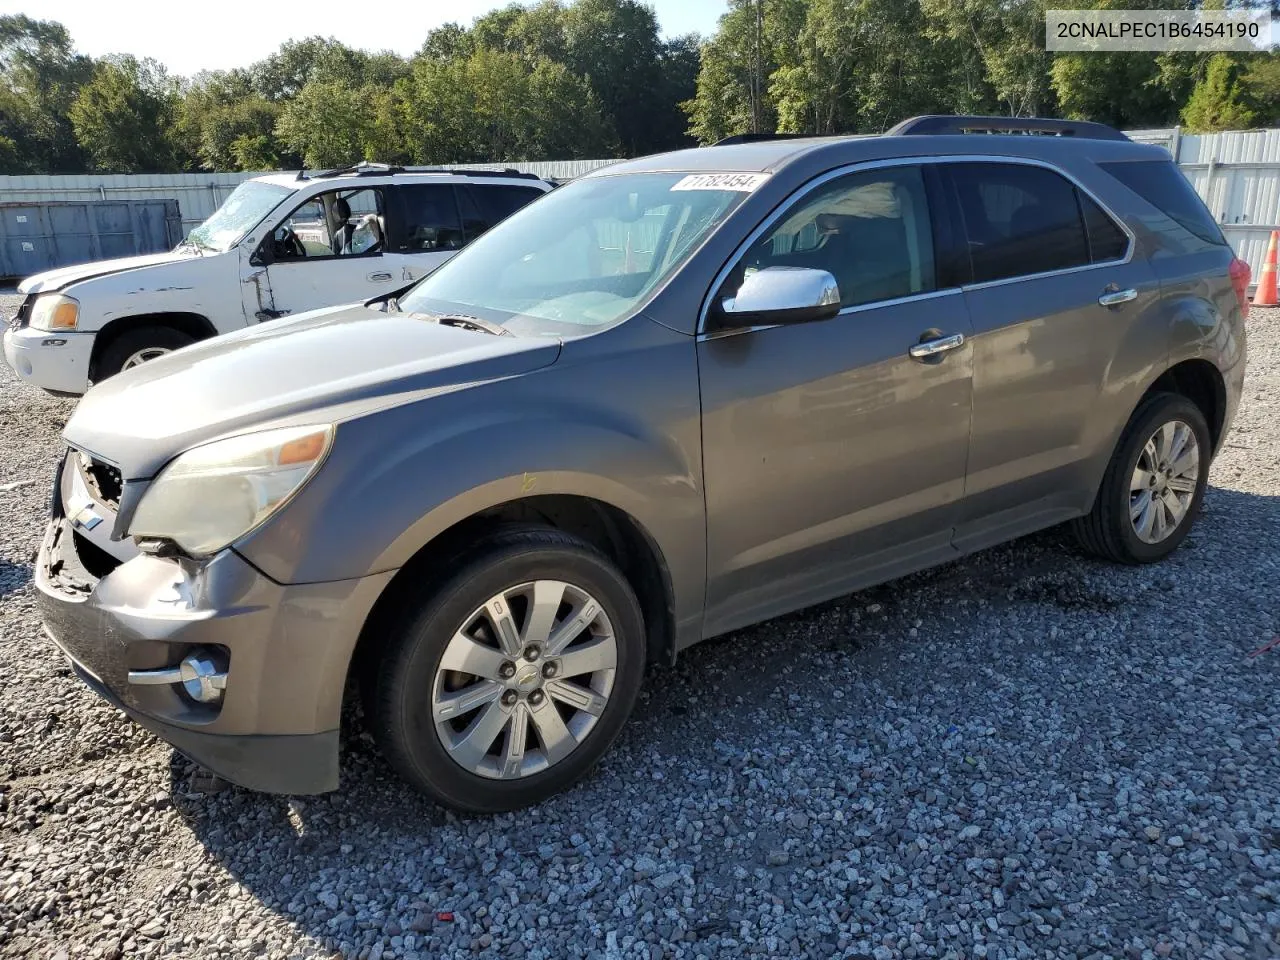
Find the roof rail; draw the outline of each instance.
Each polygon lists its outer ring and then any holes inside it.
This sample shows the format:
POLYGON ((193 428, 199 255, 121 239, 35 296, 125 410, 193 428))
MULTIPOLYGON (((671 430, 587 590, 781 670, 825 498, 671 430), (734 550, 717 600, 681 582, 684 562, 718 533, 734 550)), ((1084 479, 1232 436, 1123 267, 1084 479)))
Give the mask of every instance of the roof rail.
POLYGON ((727 137, 715 142, 713 146, 729 145, 802 138, 811 138, 820 135, 807 133, 745 133, 727 137))
POLYGON ((1048 135, 1099 140, 1128 141, 1129 137, 1112 127, 1095 122, 1041 118, 1019 118, 980 116, 925 115, 906 119, 886 132, 886 136, 963 134, 970 133, 1018 134, 1048 135))
POLYGON ((400 166, 394 166, 382 163, 363 161, 355 165, 344 168, 338 168, 313 174, 309 179, 324 179, 342 176, 375 176, 390 175, 404 172, 404 168, 400 166))
POLYGON ((452 169, 444 167, 426 167, 424 168, 411 168, 403 172, 414 173, 435 173, 462 176, 512 178, 540 180, 545 179, 534 173, 519 171, 513 168, 506 168, 499 170, 465 169, 452 169))

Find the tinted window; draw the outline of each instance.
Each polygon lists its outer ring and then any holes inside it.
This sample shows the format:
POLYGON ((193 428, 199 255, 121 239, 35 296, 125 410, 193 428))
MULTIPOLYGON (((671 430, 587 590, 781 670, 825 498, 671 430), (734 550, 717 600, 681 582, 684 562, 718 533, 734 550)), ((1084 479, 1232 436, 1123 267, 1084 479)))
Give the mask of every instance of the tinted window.
POLYGON ((542 195, 542 191, 530 187, 502 184, 469 184, 468 188, 475 198, 484 217, 490 226, 495 225, 525 205, 542 195))
POLYGON ((463 233, 453 187, 447 184, 426 184, 422 185, 404 185, 400 187, 405 216, 402 249, 412 252, 449 251, 460 249, 463 244, 463 233))
POLYGON ((1128 248, 1129 241, 1127 236, 1105 211, 1087 195, 1078 192, 1079 200, 1084 217, 1088 238, 1091 260, 1095 263, 1123 258, 1128 248))
POLYGON ((1100 163, 1100 167, 1195 236, 1207 242, 1218 245, 1227 245, 1222 232, 1191 185, 1171 161, 1155 160, 1149 161, 1100 163))
POLYGON ((973 269, 973 282, 990 281, 1074 267, 1089 264, 1089 252, 1074 185, 1056 173, 1040 167, 1021 164, 967 163, 945 165, 956 188, 973 269))
POLYGON ((731 275, 721 296, 733 296, 745 277, 758 270, 781 266, 807 267, 828 271, 838 282, 843 307, 935 290, 934 254, 924 186, 919 168, 901 167, 854 174, 834 180, 801 199, 764 237, 753 245, 731 275))

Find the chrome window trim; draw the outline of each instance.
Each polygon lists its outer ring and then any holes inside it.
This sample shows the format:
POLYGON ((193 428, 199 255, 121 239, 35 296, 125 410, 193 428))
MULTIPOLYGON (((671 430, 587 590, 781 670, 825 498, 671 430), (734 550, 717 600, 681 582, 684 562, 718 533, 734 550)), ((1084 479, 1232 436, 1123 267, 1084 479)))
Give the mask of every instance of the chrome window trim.
MULTIPOLYGON (((946 288, 882 300, 871 301, 842 308, 833 319, 873 309, 961 294, 964 288, 957 286, 951 286, 946 288)), ((773 329, 784 324, 763 324, 750 327, 729 329, 714 331, 702 331, 697 334, 697 339, 705 341, 740 334, 773 329)))
MULTIPOLYGON (((1121 228, 1128 240, 1128 246, 1122 258, 1048 271, 962 285, 889 300, 875 301, 843 308, 837 316, 862 310, 956 291, 979 290, 999 285, 1075 273, 1104 267, 1128 264, 1133 257, 1136 247, 1136 236, 1125 221, 1120 217, 1099 197, 1069 172, 1053 163, 1036 158, 973 154, 931 157, 925 156, 902 157, 852 163, 833 169, 810 180, 786 197, 735 249, 732 255, 717 273, 701 304, 695 336, 706 336, 706 323, 712 301, 732 268, 751 246, 770 228, 808 194, 832 180, 855 173, 891 167, 963 162, 1019 164, 1044 168, 1062 177, 1087 196, 1121 228)), ((748 330, 768 329, 775 325, 766 325, 748 330)), ((1081 215, 1081 226, 1088 234, 1081 215)))

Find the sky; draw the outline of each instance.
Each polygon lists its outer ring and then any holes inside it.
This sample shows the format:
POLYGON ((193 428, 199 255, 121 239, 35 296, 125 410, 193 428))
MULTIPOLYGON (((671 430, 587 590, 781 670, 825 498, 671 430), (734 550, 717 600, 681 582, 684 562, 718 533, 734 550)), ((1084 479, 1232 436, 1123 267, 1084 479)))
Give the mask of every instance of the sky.
MULTIPOLYGON (((404 56, 416 52, 429 30, 450 21, 466 24, 488 11, 506 5, 507 0, 421 0, 358 4, 338 3, 331 0, 299 4, 285 0, 220 0, 208 6, 180 0, 125 0, 114 4, 103 0, 0 0, 0 14, 22 13, 36 19, 60 21, 68 28, 78 51, 95 57, 110 53, 126 53, 160 60, 172 74, 189 76, 201 70, 245 66, 270 54, 284 41, 314 35, 333 36, 352 47, 373 50, 390 49, 404 56)), ((674 36, 694 32, 710 34, 727 6, 726 0, 647 0, 655 10, 664 36, 674 36)))

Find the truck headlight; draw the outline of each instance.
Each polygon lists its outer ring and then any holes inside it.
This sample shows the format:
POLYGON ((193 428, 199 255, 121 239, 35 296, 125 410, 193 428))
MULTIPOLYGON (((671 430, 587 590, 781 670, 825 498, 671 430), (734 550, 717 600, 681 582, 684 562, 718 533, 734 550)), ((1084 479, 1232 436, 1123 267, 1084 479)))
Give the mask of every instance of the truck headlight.
POLYGON ((45 294, 37 297, 32 306, 29 323, 34 329, 51 332, 76 329, 79 311, 79 303, 76 299, 60 294, 45 294))
POLYGON ((173 541, 192 557, 213 554, 255 528, 287 502, 318 469, 332 444, 332 424, 275 429, 237 436, 195 447, 173 459, 147 488, 131 522, 129 532, 134 538, 160 538, 173 541))

